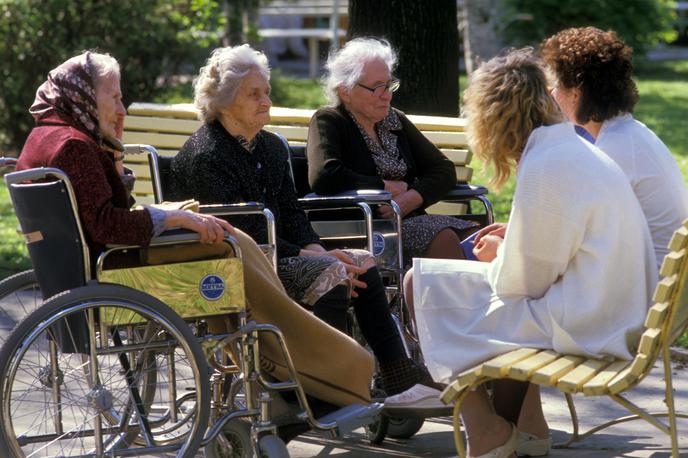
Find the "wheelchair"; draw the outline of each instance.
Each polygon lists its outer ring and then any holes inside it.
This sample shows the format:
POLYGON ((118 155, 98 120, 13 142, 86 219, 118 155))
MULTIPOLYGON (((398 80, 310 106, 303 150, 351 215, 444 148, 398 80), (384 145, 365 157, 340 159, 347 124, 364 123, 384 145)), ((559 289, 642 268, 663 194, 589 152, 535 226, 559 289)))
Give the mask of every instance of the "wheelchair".
MULTIPOLYGON (((332 196, 322 196, 312 193, 308 181, 308 169, 305 146, 293 146, 279 134, 288 155, 293 180, 301 207, 307 212, 312 225, 323 241, 331 248, 364 247, 374 255, 385 284, 393 315, 409 357, 420 363, 423 359, 415 326, 404 303, 403 278, 405 271, 402 243, 402 220, 399 209, 388 192, 376 190, 362 190, 343 193, 332 196), (375 217, 378 207, 387 205, 393 210, 395 217, 390 220, 375 217)), ((373 444, 380 444, 388 434, 392 438, 408 439, 420 430, 426 417, 451 415, 451 408, 426 411, 410 409, 383 410, 379 422, 368 427, 368 437, 373 444)), ((493 208, 486 196, 489 192, 485 187, 463 183, 459 183, 441 200, 455 204, 463 204, 468 212, 460 217, 477 222, 482 228, 494 222, 493 208)), ((374 387, 378 394, 385 395, 374 387)))
POLYGON ((191 260, 161 260, 167 251, 197 245, 198 237, 185 231, 169 231, 154 239, 149 247, 110 246, 94 260, 85 241, 69 179, 58 169, 42 168, 11 173, 5 176, 14 208, 24 234, 42 295, 48 298, 16 326, 0 349, 1 404, 0 447, 12 456, 134 456, 173 453, 178 457, 193 457, 201 446, 207 456, 289 456, 285 443, 277 436, 271 410, 278 392, 293 392, 300 406, 297 417, 315 429, 339 435, 375 420, 381 405, 351 405, 316 420, 298 379, 282 334, 275 326, 247 321, 243 290, 241 252, 234 240, 228 236, 220 249, 191 260), (261 370, 259 336, 270 333, 278 341, 289 375, 287 380, 275 381, 261 370), (229 325, 225 332, 210 331, 212 320, 220 315, 229 325))

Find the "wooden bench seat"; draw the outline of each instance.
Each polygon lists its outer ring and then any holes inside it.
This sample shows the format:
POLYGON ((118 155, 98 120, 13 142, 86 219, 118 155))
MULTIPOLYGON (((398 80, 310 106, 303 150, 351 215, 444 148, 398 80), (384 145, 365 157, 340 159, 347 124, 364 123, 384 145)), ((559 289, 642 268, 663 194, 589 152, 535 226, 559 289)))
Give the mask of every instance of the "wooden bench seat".
MULTIPOLYGON (((195 107, 191 104, 169 104, 133 103, 129 108, 125 121, 123 141, 129 144, 144 144, 154 146, 160 155, 170 157, 175 156, 190 135, 201 126, 201 122, 197 120, 195 107)), ((465 119, 428 116, 409 115, 408 118, 455 164, 458 183, 465 183, 471 180, 473 171, 469 164, 472 158, 465 131, 466 124, 465 119)), ((305 145, 307 139, 309 122, 315 110, 271 107, 271 123, 265 129, 282 135, 294 146, 305 145)), ((140 203, 153 203, 153 190, 145 157, 126 155, 124 165, 136 171, 138 179, 134 191, 134 195, 140 203)), ((449 202, 441 202, 428 209, 429 213, 450 214, 456 215, 466 213, 467 209, 465 204, 449 202)))
POLYGON ((507 378, 555 388, 565 394, 571 413, 573 424, 573 433, 567 442, 558 446, 567 446, 611 425, 642 418, 671 437, 672 457, 678 458, 678 439, 676 427, 676 417, 688 418, 688 414, 676 414, 673 400, 672 373, 670 363, 669 347, 688 327, 688 290, 686 283, 688 275, 688 219, 674 234, 669 245, 670 253, 666 255, 660 273, 663 278, 657 285, 653 299, 655 303, 649 310, 644 324, 645 329, 639 342, 636 355, 631 362, 612 358, 598 359, 574 355, 559 354, 554 351, 531 348, 521 348, 496 357, 460 374, 442 393, 442 400, 448 404, 455 402, 454 413, 454 426, 457 451, 462 458, 466 456, 459 417, 461 403, 467 394, 481 384, 490 380, 507 378), (634 415, 613 420, 598 426, 580 435, 578 431, 578 420, 571 394, 582 394, 586 396, 607 396, 631 411, 634 415), (660 354, 664 365, 665 390, 664 397, 655 399, 660 406, 666 402, 667 410, 658 414, 645 411, 628 400, 623 394, 640 383, 649 372, 660 354), (669 417, 668 424, 661 422, 658 417, 669 417))

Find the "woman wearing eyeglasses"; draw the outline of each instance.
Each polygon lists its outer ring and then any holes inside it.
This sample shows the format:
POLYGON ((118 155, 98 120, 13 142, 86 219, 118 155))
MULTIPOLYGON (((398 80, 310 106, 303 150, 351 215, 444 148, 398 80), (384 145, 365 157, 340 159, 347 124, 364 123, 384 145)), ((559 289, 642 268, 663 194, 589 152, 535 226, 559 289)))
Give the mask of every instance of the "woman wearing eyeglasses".
MULTIPOLYGON (((465 258, 464 253, 459 244, 461 238, 475 227, 475 223, 448 216, 427 215, 424 210, 444 196, 457 183, 454 166, 406 117, 401 111, 391 107, 392 93, 399 88, 400 82, 391 75, 397 61, 397 55, 387 41, 369 38, 358 38, 349 42, 341 49, 330 54, 326 66, 324 91, 330 105, 317 111, 310 122, 307 150, 310 185, 315 193, 327 195, 358 189, 377 189, 389 191, 400 208, 404 219, 402 228, 405 263, 410 264, 412 257, 465 258)), ((383 217, 390 218, 394 215, 389 207, 383 207, 380 211, 383 217)))

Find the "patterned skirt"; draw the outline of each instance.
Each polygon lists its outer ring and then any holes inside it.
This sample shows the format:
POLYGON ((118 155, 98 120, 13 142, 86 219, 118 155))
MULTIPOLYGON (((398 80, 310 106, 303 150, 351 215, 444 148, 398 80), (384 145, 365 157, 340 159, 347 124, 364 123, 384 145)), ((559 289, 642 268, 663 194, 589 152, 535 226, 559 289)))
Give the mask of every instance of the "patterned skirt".
MULTIPOLYGON (((311 306, 324 295, 339 284, 347 284, 351 286, 351 278, 347 272, 343 263, 335 257, 325 255, 321 256, 298 256, 279 259, 277 269, 278 275, 289 296, 297 302, 311 306)), ((352 249, 341 250, 351 258, 356 265, 369 268, 375 266, 375 259, 368 251, 352 249)))
POLYGON ((422 257, 430 244, 440 231, 450 228, 457 232, 472 228, 476 228, 480 225, 476 222, 463 220, 455 217, 443 215, 420 215, 407 218, 402 221, 402 230, 404 263, 407 268, 411 266, 413 257, 422 257))

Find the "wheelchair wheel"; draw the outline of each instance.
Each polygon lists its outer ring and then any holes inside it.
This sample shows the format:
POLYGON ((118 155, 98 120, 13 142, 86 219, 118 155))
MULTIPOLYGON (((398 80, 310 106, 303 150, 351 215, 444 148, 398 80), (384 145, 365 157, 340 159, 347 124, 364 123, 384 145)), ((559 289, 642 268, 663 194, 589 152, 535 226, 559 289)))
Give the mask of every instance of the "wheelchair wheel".
POLYGON ((422 427, 425 419, 417 417, 389 417, 389 427, 387 433, 389 437, 397 439, 406 439, 410 438, 418 432, 422 427))
POLYGON ((37 308, 42 302, 42 295, 33 269, 15 274, 0 281, 0 345, 5 341, 10 332, 16 325, 20 321, 26 316, 37 308))
POLYGON ((251 436, 251 423, 243 419, 237 419, 227 423, 220 434, 203 449, 205 458, 251 458, 255 456, 255 448, 253 440, 251 436))
POLYGON ((259 456, 261 458, 289 458, 289 453, 286 444, 277 436, 272 434, 268 434, 261 437, 258 442, 259 456))
POLYGON ((0 423, 0 449, 8 451, 11 456, 100 456, 128 447, 133 454, 149 454, 148 447, 174 442, 178 451, 177 457, 192 457, 202 440, 208 419, 210 402, 208 372, 203 353, 187 324, 166 305, 142 292, 116 285, 90 285, 56 295, 26 317, 12 332, 0 350, 0 404, 3 419, 0 423), (168 378, 160 378, 163 373, 171 374, 168 378))
POLYGON ((373 445, 378 445, 382 443, 387 435, 389 427, 390 418, 383 414, 384 415, 380 415, 377 421, 365 427, 366 434, 370 443, 373 445))

